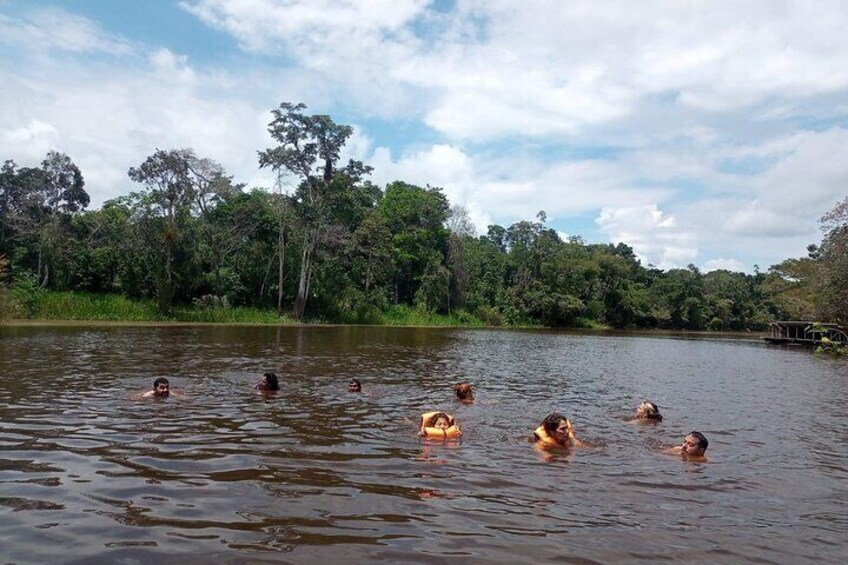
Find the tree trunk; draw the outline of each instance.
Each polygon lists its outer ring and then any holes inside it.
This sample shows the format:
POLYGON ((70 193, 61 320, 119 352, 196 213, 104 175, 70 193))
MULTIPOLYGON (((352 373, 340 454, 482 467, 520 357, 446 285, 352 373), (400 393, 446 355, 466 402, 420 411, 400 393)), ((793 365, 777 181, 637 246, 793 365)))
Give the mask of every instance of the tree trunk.
POLYGON ((170 314, 173 295, 173 276, 172 272, 173 254, 171 242, 166 241, 164 275, 159 294, 159 307, 160 313, 166 315, 170 314))
POLYGON ((314 246, 317 239, 315 230, 311 230, 307 235, 303 250, 299 280, 298 291, 294 306, 293 315, 296 320, 301 321, 304 315, 308 294, 311 275, 314 246))
POLYGON ((372 253, 369 249, 368 256, 366 266, 365 289, 365 293, 367 297, 370 288, 371 278, 371 269, 372 271, 371 262, 372 253))
POLYGON ((282 315, 283 286, 284 278, 284 261, 285 249, 284 228, 284 224, 281 219, 279 226, 278 243, 278 256, 279 260, 278 271, 278 286, 277 309, 277 314, 282 315))

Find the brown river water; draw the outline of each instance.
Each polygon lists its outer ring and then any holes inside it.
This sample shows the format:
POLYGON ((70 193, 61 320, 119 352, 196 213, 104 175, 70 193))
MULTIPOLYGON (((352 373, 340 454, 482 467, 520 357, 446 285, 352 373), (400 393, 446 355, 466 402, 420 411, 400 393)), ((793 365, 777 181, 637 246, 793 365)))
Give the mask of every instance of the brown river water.
POLYGON ((848 362, 816 357, 808 351, 769 346, 756 339, 684 338, 680 336, 359 327, 60 327, 2 326, 0 334, 0 563, 299 563, 358 562, 597 563, 654 561, 791 563, 842 562, 848 553, 848 362), (554 408, 572 418, 577 436, 594 445, 543 460, 527 440, 536 425, 554 408), (454 413, 466 433, 460 440, 447 443, 418 439, 414 421, 431 408, 454 413), (711 440, 706 464, 661 454, 661 447, 678 444, 689 430, 700 430, 711 440), (628 425, 629 414, 646 398, 659 404, 666 419, 658 425, 628 425), (183 398, 134 400, 158 376, 167 376, 183 398), (250 390, 265 369, 281 375, 282 393, 269 399, 250 390), (459 374, 475 385, 477 401, 468 407, 451 399, 459 374), (362 379, 364 395, 346 392, 350 377, 362 379))

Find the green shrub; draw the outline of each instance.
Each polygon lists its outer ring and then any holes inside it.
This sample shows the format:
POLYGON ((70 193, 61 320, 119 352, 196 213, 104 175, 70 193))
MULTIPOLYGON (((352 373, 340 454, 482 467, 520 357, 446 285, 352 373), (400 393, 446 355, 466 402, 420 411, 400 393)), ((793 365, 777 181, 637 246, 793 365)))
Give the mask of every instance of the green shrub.
POLYGON ((724 328, 724 324, 721 319, 717 317, 713 317, 708 324, 708 328, 713 331, 720 331, 724 328))
POLYGON ((503 325, 504 323, 503 317, 497 309, 493 307, 484 305, 477 308, 476 315, 488 326, 498 327, 503 325))
POLYGON ((11 298, 11 295, 7 286, 7 272, 8 262, 4 256, 0 255, 0 320, 12 317, 13 306, 11 298))
POLYGON ((39 301, 42 300, 46 292, 39 286, 37 277, 34 273, 28 272, 23 272, 14 280, 10 291, 14 317, 30 318, 35 317, 39 301))

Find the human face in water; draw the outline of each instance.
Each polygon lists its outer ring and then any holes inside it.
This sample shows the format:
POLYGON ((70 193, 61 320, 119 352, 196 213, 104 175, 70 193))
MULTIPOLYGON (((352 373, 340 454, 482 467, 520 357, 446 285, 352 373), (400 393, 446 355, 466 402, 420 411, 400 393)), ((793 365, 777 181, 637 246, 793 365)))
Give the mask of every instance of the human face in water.
POLYGON ((563 419, 559 421, 558 426, 553 434, 555 439, 560 443, 565 444, 570 441, 571 433, 572 428, 570 423, 567 419, 563 419))
POLYGON ((700 445, 698 438, 697 438, 690 434, 685 437, 683 442, 681 445, 681 454, 695 457, 699 456, 703 456, 705 451, 700 445))
POLYGON ((436 421, 434 425, 434 427, 441 429, 446 429, 450 427, 450 424, 448 420, 444 417, 439 417, 436 421))
POLYGON ((159 383, 154 389, 155 396, 160 397, 165 397, 169 396, 169 384, 165 383, 159 383))

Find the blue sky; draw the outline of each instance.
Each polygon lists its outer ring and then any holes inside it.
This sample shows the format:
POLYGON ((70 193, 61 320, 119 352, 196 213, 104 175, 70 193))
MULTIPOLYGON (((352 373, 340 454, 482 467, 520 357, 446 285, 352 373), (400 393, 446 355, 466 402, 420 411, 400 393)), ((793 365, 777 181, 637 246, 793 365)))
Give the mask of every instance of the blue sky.
POLYGON ((270 187, 269 173, 258 169, 256 152, 272 145, 265 129, 272 109, 282 101, 300 102, 356 129, 347 153, 374 166, 373 181, 382 185, 395 179, 443 187, 452 202, 466 207, 481 233, 490 222, 507 226, 546 210, 550 228, 594 242, 628 243, 644 263, 669 269, 693 263, 703 269, 763 270, 785 258, 803 256, 807 244, 820 241, 817 219, 847 195, 848 159, 848 3, 841 1, 631 1, 391 0, 151 0, 132 2, 109 0, 44 1, 0 0, 0 158, 35 166, 50 148, 65 152, 82 168, 94 206, 135 189, 125 173, 157 148, 188 147, 221 163, 237 182, 270 187))

